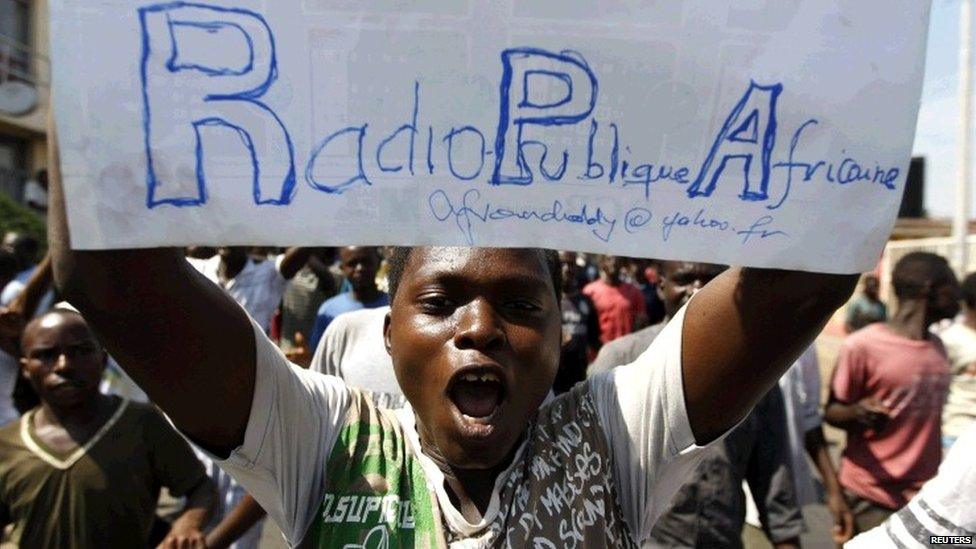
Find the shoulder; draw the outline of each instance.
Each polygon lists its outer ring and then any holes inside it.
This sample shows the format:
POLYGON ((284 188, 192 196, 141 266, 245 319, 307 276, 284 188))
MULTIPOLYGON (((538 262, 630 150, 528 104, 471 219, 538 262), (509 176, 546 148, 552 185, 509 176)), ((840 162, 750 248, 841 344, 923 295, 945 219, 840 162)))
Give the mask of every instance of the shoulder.
POLYGON ((3 461, 3 456, 7 455, 14 449, 23 445, 21 438, 21 433, 23 418, 22 417, 8 423, 0 428, 0 461, 3 461))
POLYGON ((347 302, 348 298, 348 291, 337 295, 326 300, 322 303, 318 310, 318 315, 328 314, 336 308, 347 302))
POLYGON ((602 289, 602 281, 598 279, 587 284, 583 287, 582 291, 586 296, 590 296, 595 293, 602 289))

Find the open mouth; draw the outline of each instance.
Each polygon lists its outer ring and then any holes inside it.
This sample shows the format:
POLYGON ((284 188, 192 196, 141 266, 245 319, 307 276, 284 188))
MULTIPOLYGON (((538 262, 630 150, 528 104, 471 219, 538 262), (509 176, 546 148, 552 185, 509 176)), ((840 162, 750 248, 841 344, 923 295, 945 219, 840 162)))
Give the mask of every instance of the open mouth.
POLYGON ((448 389, 448 395, 461 415, 465 423, 487 425, 494 419, 501 407, 506 395, 506 384, 501 373, 491 368, 477 367, 462 370, 453 377, 448 389))

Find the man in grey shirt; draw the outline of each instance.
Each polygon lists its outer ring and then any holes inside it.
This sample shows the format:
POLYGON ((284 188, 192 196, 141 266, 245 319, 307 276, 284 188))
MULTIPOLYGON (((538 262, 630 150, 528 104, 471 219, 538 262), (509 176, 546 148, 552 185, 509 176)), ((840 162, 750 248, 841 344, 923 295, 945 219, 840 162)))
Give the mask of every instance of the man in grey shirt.
POLYGON ((588 368, 587 373, 588 378, 616 367, 634 362, 640 354, 646 350, 668 322, 685 303, 702 287, 725 270, 725 266, 703 263, 664 261, 661 267, 662 278, 657 291, 664 303, 666 318, 661 322, 610 342, 602 346, 596 359, 588 368))
MULTIPOLYGON (((656 525, 644 547, 665 548, 706 547, 742 547, 741 534, 745 516, 745 496, 741 486, 745 480, 754 495, 766 536, 777 549, 799 546, 798 538, 803 529, 802 516, 798 505, 789 467, 789 456, 782 443, 787 434, 784 402, 779 387, 773 387, 745 420, 730 433, 722 443, 710 449, 690 481, 684 484, 656 525)), ((635 361, 651 344, 675 313, 702 287, 725 270, 724 266, 687 262, 664 262, 658 291, 664 303, 666 314, 665 321, 603 345, 595 362, 587 369, 589 377, 635 361)))

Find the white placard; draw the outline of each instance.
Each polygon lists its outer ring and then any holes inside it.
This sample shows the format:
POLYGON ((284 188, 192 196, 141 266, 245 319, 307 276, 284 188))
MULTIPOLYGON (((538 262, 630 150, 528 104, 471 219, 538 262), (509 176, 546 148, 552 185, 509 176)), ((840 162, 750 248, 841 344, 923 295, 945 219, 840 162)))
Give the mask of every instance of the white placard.
POLYGON ((123 0, 64 0, 51 3, 55 105, 73 246, 86 249, 198 244, 310 245, 356 244, 529 246, 832 272, 856 272, 873 267, 893 224, 904 186, 921 91, 929 2, 916 0, 565 0, 480 2, 459 0, 283 0, 156 4, 123 0))

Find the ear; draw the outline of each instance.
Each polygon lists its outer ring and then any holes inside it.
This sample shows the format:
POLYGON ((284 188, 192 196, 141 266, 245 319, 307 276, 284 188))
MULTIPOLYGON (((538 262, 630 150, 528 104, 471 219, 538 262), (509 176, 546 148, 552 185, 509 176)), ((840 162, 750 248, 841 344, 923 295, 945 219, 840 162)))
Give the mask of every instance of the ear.
POLYGON ((20 374, 23 379, 30 381, 29 375, 27 371, 27 367, 28 359, 23 357, 19 359, 20 367, 20 374))
POLYGON ((663 302, 665 298, 663 290, 663 285, 666 279, 663 277, 659 277, 658 283, 656 284, 655 291, 659 299, 663 302))
POLYGON ((383 328, 384 336, 384 345, 387 353, 391 355, 391 312, 387 312, 384 318, 384 324, 383 328))

